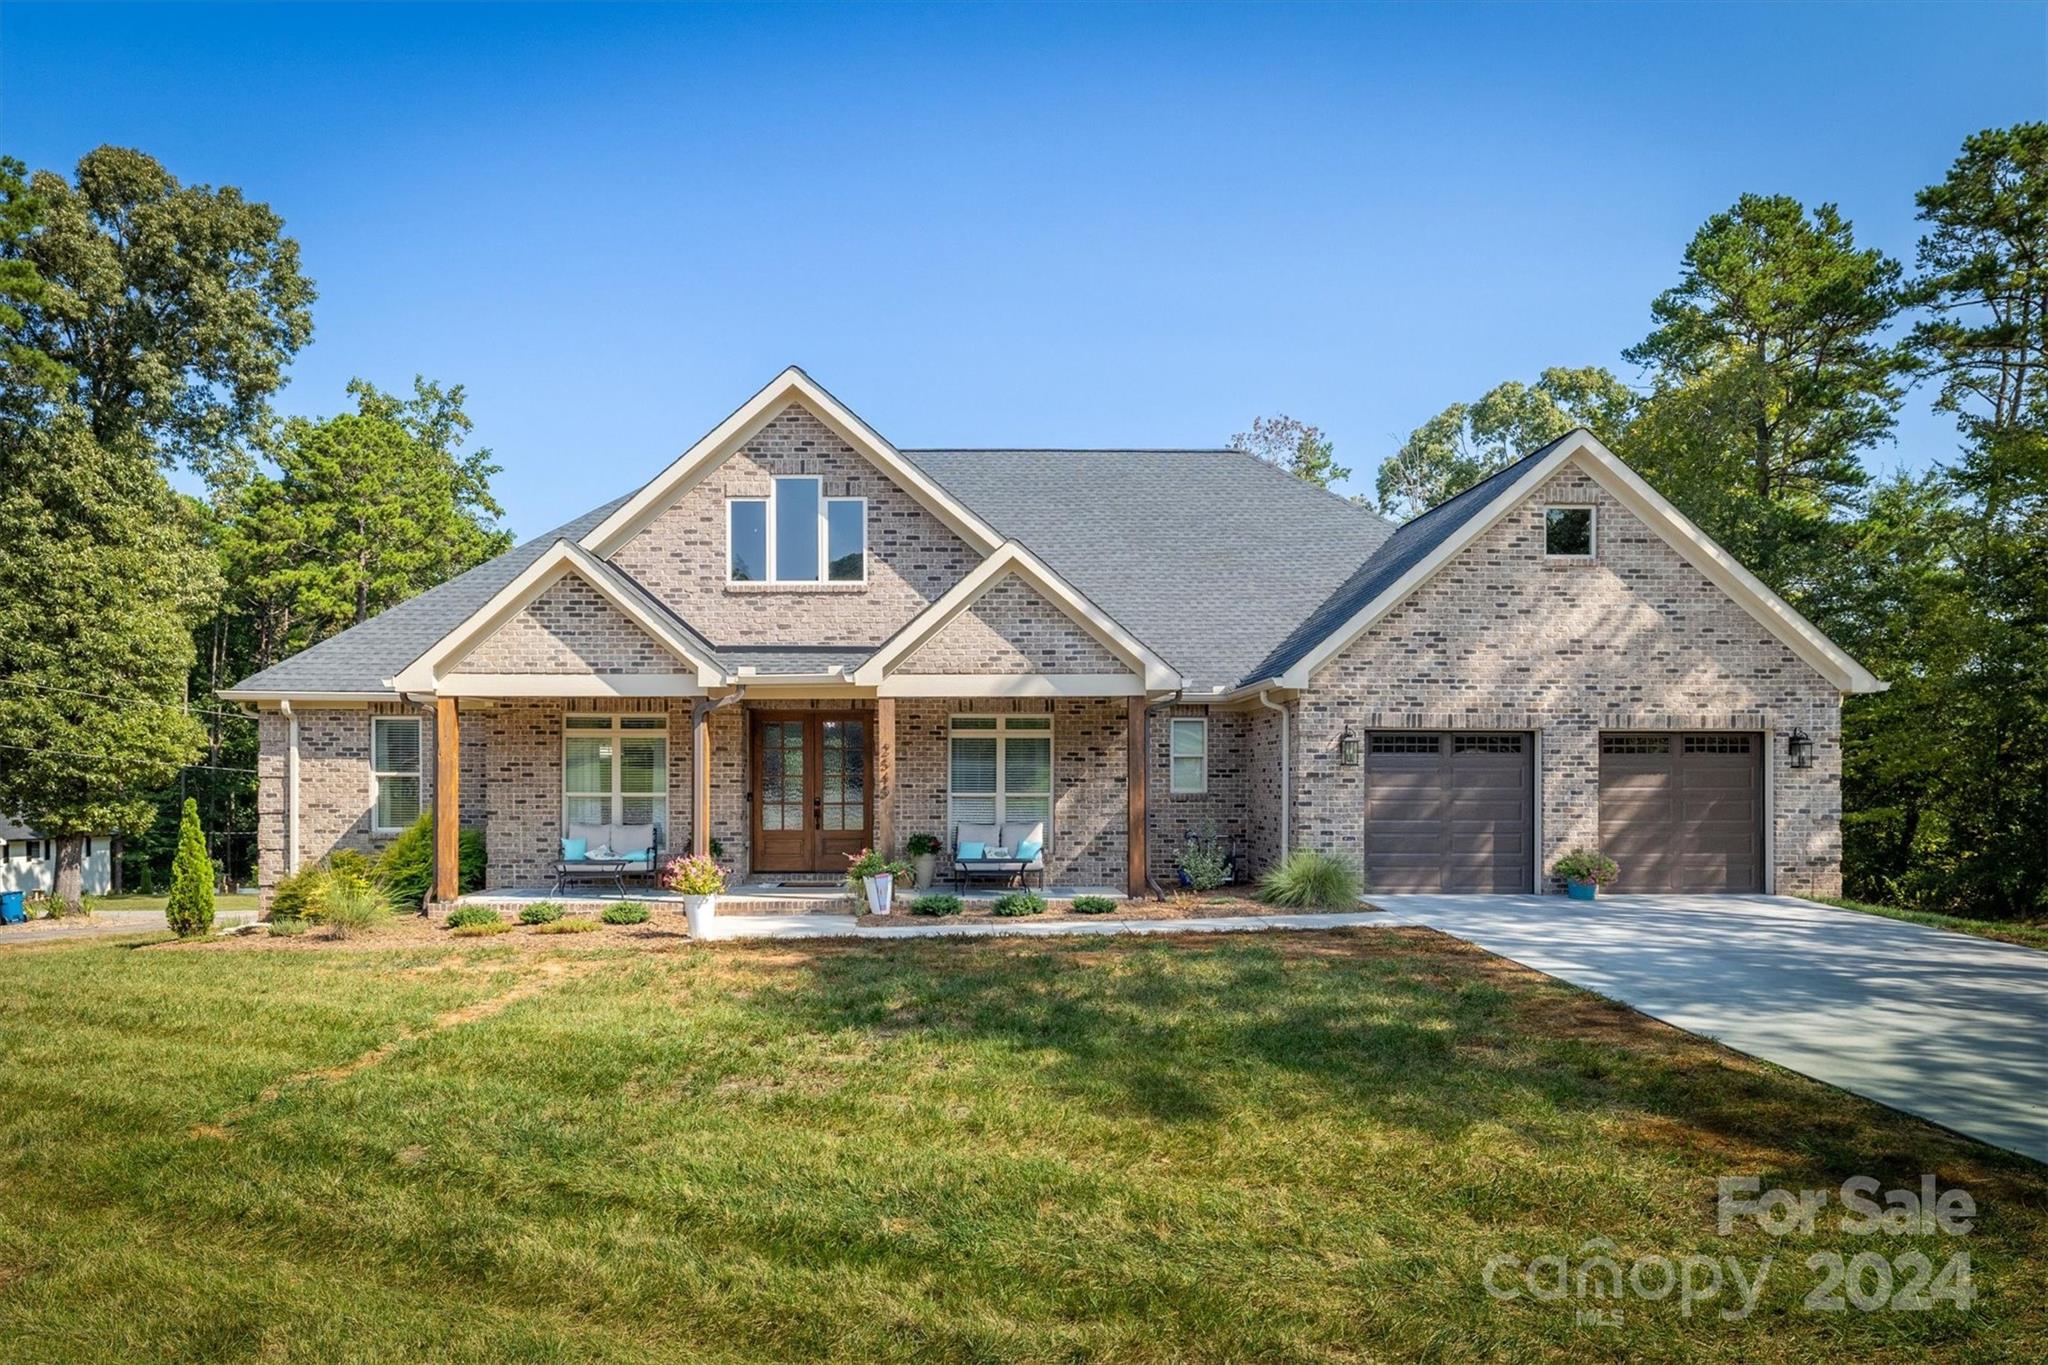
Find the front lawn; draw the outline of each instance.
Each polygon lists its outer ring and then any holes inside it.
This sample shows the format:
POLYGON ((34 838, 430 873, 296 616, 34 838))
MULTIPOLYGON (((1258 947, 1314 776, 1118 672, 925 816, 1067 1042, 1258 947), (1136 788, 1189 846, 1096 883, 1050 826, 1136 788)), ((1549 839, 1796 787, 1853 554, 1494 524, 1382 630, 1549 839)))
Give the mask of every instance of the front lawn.
MULTIPOLYGON (((130 893, 95 897, 93 903, 97 909, 125 911, 163 911, 167 908, 168 892, 151 894, 130 893)), ((256 911, 260 909, 260 898, 255 892, 217 893, 215 897, 215 909, 217 913, 223 911, 256 911)))
POLYGON ((1918 911, 1845 899, 1823 898, 1823 902, 1839 908, 1877 915, 1945 930, 2048 951, 2048 922, 1989 920, 1918 911))
POLYGON ((260 952, 232 943, 23 947, 0 955, 0 1354, 8 1358, 941 1359, 2039 1359, 2048 1349, 2048 1170, 1679 1033, 1424 930, 1150 938, 729 944, 671 947, 350 944, 260 952), (1673 1300, 1625 1302, 1619 1325, 1580 1325, 1571 1302, 1494 1301, 1481 1285, 1490 1256, 1571 1256, 1600 1236, 1622 1256, 1775 1257, 1756 1313, 1734 1323, 1673 1300), (1972 1192, 1982 1217, 1968 1238, 1715 1234, 1714 1177, 1832 1190, 1852 1174, 1915 1187, 1923 1170, 1972 1192), (1813 1251, 1949 1254, 1971 1252, 1978 1303, 1967 1312, 1807 1312, 1813 1251))

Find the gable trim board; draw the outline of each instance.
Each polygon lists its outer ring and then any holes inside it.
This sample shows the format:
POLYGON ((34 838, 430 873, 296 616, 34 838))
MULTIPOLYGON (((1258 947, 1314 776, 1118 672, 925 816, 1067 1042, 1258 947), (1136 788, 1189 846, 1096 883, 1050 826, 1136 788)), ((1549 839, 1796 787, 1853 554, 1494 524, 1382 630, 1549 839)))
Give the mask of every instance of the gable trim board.
POLYGON ((1233 689, 1231 696, 1280 687, 1306 690, 1316 671, 1343 651, 1568 463, 1575 463, 1826 680, 1844 693, 1879 693, 1888 687, 1752 574, 1623 463, 1592 434, 1581 427, 1495 496, 1491 503, 1279 675, 1233 689))
POLYGON ((579 695, 600 696, 697 695, 728 682, 725 670, 708 644, 629 590, 604 563, 573 542, 558 540, 514 579, 397 674, 391 683, 395 691, 483 696, 494 682, 500 687, 495 695, 579 695), (683 676, 562 673, 521 675, 510 691, 504 690, 503 674, 462 674, 461 661, 562 579, 574 575, 686 665, 683 676), (537 683, 555 690, 543 693, 537 683), (686 679, 694 672, 694 687, 686 679))
POLYGON ((886 641, 850 675, 854 683, 879 689, 879 695, 973 696, 1122 695, 1180 690, 1183 679, 1168 663, 1015 540, 1004 542, 971 572, 886 641), (1130 680, 1092 675, 947 676, 902 674, 896 670, 950 623, 962 616, 1005 577, 1016 577, 1053 602, 1066 616, 1133 669, 1130 680), (1033 682, 1040 689, 1056 679, 1064 685, 1057 691, 1018 689, 1033 682), (1083 685, 1114 684, 1109 692, 1082 692, 1083 685))
POLYGON ((608 558, 640 533, 702 478, 766 427, 790 404, 800 402, 823 424, 915 498, 976 551, 985 555, 1002 543, 999 534, 797 366, 788 367, 580 539, 580 545, 601 558, 608 558))

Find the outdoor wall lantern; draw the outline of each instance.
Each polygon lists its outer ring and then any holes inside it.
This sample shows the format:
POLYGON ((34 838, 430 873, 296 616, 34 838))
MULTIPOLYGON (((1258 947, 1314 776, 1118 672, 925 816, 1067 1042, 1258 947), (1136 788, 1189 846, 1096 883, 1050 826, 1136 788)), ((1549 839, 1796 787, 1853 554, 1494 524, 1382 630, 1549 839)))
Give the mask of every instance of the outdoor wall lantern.
POLYGON ((1805 769, 1812 767, 1814 745, 1811 737, 1801 728, 1795 727, 1790 733, 1787 738, 1789 766, 1795 769, 1805 769))
POLYGON ((1355 767, 1360 763, 1362 745, 1360 737, 1354 733, 1348 721, 1339 739, 1339 748, 1340 764, 1347 767, 1355 767))

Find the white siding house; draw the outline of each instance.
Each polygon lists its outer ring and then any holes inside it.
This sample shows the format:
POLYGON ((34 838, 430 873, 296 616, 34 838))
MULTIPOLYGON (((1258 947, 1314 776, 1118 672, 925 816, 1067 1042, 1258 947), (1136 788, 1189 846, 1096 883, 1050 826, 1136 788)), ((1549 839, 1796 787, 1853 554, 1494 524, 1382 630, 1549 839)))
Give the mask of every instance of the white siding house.
MULTIPOLYGON (((55 881, 57 842, 23 826, 0 820, 0 891, 49 892, 55 881)), ((102 835, 88 838, 82 872, 82 891, 89 895, 105 895, 111 888, 112 837, 102 835)))

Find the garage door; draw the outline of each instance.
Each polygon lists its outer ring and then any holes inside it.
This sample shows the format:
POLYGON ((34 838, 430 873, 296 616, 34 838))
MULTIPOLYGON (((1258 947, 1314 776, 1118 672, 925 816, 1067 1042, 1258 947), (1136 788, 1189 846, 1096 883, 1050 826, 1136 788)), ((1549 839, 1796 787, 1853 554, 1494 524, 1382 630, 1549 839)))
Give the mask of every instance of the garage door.
POLYGON ((1763 736, 1755 733, 1672 733, 1604 732, 1601 737, 1599 814, 1601 849, 1616 861, 1621 871, 1613 890, 1642 892, 1755 892, 1763 890, 1763 736))
POLYGON ((1533 739, 1519 732, 1376 732, 1368 735, 1366 764, 1365 861, 1369 889, 1384 891, 1528 892, 1533 882, 1533 739))

